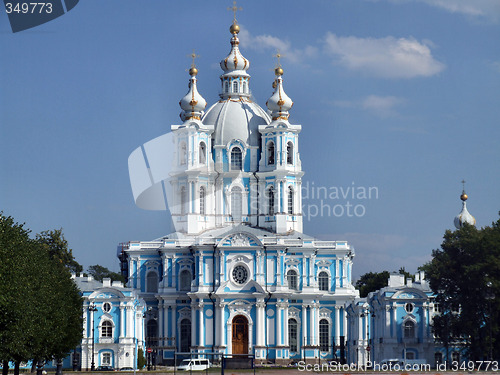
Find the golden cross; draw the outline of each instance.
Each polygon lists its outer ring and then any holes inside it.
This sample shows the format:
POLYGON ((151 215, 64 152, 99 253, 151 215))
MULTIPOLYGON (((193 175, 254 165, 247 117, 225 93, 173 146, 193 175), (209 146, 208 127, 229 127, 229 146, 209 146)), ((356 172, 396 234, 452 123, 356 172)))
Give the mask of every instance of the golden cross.
POLYGON ((465 190, 465 182, 466 182, 464 179, 461 181, 463 185, 463 190, 465 190))
POLYGON ((241 11, 244 9, 241 7, 238 8, 236 4, 237 4, 236 1, 233 1, 233 5, 232 7, 228 7, 227 10, 233 11, 234 16, 233 21, 233 23, 236 23, 236 13, 238 10, 241 11))
POLYGON ((278 61, 277 62, 277 67, 281 67, 281 64, 280 59, 285 56, 284 55, 280 53, 278 49, 277 48, 277 52, 274 56, 273 54, 273 57, 276 57, 278 61))
POLYGON ((199 57, 200 57, 200 56, 196 54, 194 48, 193 51, 191 54, 187 55, 187 56, 192 58, 192 62, 191 67, 194 68, 195 66, 195 59, 199 57))

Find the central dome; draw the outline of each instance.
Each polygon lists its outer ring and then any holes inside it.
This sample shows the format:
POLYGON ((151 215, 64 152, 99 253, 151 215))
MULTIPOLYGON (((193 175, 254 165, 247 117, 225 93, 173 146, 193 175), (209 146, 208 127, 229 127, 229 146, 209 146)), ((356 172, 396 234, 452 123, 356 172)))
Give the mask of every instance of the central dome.
POLYGON ((271 121, 270 116, 257 104, 242 98, 236 99, 228 99, 217 102, 208 109, 201 121, 206 125, 214 125, 214 145, 226 145, 233 140, 239 139, 250 146, 260 147, 260 134, 258 130, 259 125, 268 125, 271 121))

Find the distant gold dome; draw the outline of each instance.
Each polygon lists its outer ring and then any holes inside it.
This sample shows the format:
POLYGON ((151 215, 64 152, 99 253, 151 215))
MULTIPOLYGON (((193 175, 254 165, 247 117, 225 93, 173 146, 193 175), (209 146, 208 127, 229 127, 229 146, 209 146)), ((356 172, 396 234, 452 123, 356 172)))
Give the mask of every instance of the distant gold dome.
POLYGON ((196 76, 198 73, 198 71, 196 67, 191 67, 189 71, 189 74, 192 76, 196 76))
POLYGON ((240 32, 240 28, 238 24, 234 23, 230 26, 230 32, 233 34, 238 34, 240 32))
POLYGON ((466 195, 464 191, 460 197, 460 198, 462 201, 466 201, 468 198, 467 193, 466 195))
POLYGON ((281 67, 277 67, 275 70, 275 74, 276 76, 280 76, 283 75, 284 72, 282 68, 281 67))

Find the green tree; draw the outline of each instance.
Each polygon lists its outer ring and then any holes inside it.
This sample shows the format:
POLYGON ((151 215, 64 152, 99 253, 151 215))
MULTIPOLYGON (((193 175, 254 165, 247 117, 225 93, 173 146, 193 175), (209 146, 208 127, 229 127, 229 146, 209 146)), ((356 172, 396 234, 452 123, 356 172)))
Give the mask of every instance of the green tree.
MULTIPOLYGON (((390 275, 390 271, 384 271, 380 272, 369 272, 364 274, 356 281, 355 286, 360 292, 360 297, 363 298, 367 296, 371 292, 373 292, 387 286, 390 275)), ((414 278, 411 274, 406 271, 404 267, 399 269, 399 274, 405 275, 406 278, 414 278)))
POLYGON ((124 278, 120 273, 114 272, 103 266, 99 265, 93 265, 88 267, 87 271, 89 275, 93 276, 94 279, 98 281, 102 282, 104 278, 109 278, 113 281, 119 281, 124 282, 124 278))
POLYGON ((440 305, 441 315, 434 320, 434 331, 439 340, 446 346, 455 341, 464 343, 469 353, 469 360, 500 358, 500 331, 499 327, 500 295, 500 219, 489 227, 479 229, 467 224, 455 231, 446 231, 441 248, 433 251, 431 261, 421 268, 426 272, 430 286, 436 295, 436 302, 440 305))
POLYGON ((68 243, 63 234, 61 229, 57 229, 59 230, 44 231, 37 235, 36 239, 40 243, 47 247, 47 250, 51 258, 55 260, 68 268, 71 272, 76 273, 80 273, 83 271, 83 267, 76 261, 73 255, 72 250, 68 247, 68 243))
POLYGON ((80 342, 82 332, 81 297, 68 269, 51 255, 47 244, 30 238, 29 231, 21 224, 16 223, 13 218, 7 217, 0 213, 0 281, 0 360, 5 361, 15 361, 15 373, 19 372, 20 361, 62 359, 80 342))

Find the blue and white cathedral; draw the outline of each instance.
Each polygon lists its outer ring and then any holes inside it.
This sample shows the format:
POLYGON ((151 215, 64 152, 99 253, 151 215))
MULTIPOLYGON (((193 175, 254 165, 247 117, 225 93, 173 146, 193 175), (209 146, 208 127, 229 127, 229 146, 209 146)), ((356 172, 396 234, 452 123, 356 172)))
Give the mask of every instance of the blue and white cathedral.
POLYGON ((174 352, 241 354, 253 354, 257 362, 290 363, 302 358, 313 359, 338 357, 347 332, 346 302, 352 301, 358 294, 351 282, 352 262, 355 250, 345 241, 319 241, 303 233, 301 186, 303 174, 299 150, 299 134, 302 126, 289 123, 289 111, 294 104, 284 91, 283 70, 279 64, 275 71, 274 92, 267 102, 267 111, 251 99, 249 67, 250 63, 239 51, 239 26, 235 21, 231 27, 230 53, 219 63, 222 69, 220 99, 206 110, 206 100, 198 93, 197 69, 193 64, 189 72, 189 91, 180 101, 182 125, 171 125, 174 153, 173 166, 163 184, 176 232, 153 241, 129 242, 121 248, 120 258, 127 278, 127 287, 136 291, 150 313, 144 322, 146 335, 154 345, 158 363, 173 363, 174 352))
MULTIPOLYGON (((171 132, 156 138, 134 151, 129 159, 131 184, 136 204, 145 209, 169 209, 175 229, 173 233, 152 241, 132 241, 119 246, 118 255, 127 285, 105 280, 101 284, 89 277, 74 277, 83 295, 83 337, 81 345, 65 361, 65 367, 92 369, 104 366, 120 369, 136 368, 139 350, 143 351, 155 365, 172 365, 177 355, 205 356, 217 360, 223 355, 252 355, 258 363, 290 364, 300 361, 319 363, 332 360, 360 364, 394 358, 440 363, 447 354, 436 344, 431 329, 432 317, 440 312, 423 274, 416 275, 414 282, 392 275, 386 287, 361 300, 352 283, 353 248, 345 241, 319 241, 303 233, 301 184, 303 174, 299 150, 300 125, 289 123, 289 114, 294 102, 284 92, 283 70, 279 63, 275 70, 274 91, 263 110, 252 98, 250 88, 249 62, 239 51, 238 26, 235 20, 231 26, 231 52, 219 63, 222 69, 220 99, 205 111, 207 103, 197 90, 197 67, 191 65, 188 92, 180 101, 182 125, 171 125, 171 132)), ((466 209, 467 194, 461 194, 462 210, 454 221, 458 229, 466 222, 474 226, 475 220, 466 209)), ((462 357, 458 346, 451 356, 456 359, 462 357)))

